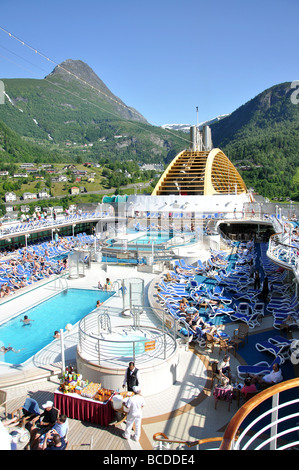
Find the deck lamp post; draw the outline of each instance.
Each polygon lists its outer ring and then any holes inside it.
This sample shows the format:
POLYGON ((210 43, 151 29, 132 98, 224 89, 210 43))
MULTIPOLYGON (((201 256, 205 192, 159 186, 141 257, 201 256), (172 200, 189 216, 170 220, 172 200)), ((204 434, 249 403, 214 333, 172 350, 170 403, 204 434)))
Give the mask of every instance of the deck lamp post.
POLYGON ((25 245, 27 251, 27 241, 30 236, 30 234, 25 234, 25 245))
POLYGON ((63 329, 60 329, 60 338, 61 350, 62 366, 61 364, 62 374, 63 374, 65 370, 65 359, 64 342, 64 334, 63 329))
MULTIPOLYGON (((62 374, 64 373, 65 369, 65 357, 64 338, 64 333, 63 329, 60 329, 60 336, 61 352, 62 364, 61 366, 62 370, 62 374)), ((68 333, 72 330, 73 326, 69 322, 65 327, 66 332, 68 333)))

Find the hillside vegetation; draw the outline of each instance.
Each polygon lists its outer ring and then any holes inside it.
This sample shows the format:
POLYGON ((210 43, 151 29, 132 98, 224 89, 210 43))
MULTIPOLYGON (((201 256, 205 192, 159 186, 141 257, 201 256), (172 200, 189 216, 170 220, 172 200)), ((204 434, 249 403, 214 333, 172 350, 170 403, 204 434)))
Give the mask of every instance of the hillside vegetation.
POLYGON ((80 61, 69 61, 65 62, 43 80, 21 79, 3 79, 6 95, 5 104, 0 107, 0 119, 10 128, 31 143, 38 144, 50 152, 57 152, 65 158, 82 161, 87 159, 95 161, 100 157, 122 160, 132 159, 138 161, 148 161, 160 163, 167 160, 186 147, 186 135, 178 132, 169 132, 159 127, 151 126, 142 115, 132 108, 127 106, 109 90, 87 65, 80 61), (82 80, 90 84, 85 85, 82 80))
MULTIPOLYGON (((67 60, 55 68, 51 74, 41 80, 23 79, 3 79, 6 95, 5 104, 0 106, 0 164, 24 162, 73 163, 81 164, 87 161, 99 163, 104 171, 100 184, 105 187, 126 184, 128 177, 116 173, 110 165, 119 162, 141 162, 167 164, 181 151, 189 147, 189 138, 187 134, 150 125, 142 115, 113 94, 88 65, 81 61, 67 60)), ((220 147, 238 168, 248 187, 267 197, 288 197, 299 201, 299 106, 291 103, 291 84, 287 82, 272 87, 264 91, 226 117, 211 125, 214 147, 220 147)))
POLYGON ((295 200, 299 200, 298 170, 299 166, 299 105, 294 105, 291 101, 291 95, 293 91, 290 87, 290 83, 283 83, 266 90, 239 108, 229 116, 212 126, 213 142, 216 147, 220 147, 238 168, 248 187, 252 187, 262 195, 272 198, 276 196, 289 197, 295 200))

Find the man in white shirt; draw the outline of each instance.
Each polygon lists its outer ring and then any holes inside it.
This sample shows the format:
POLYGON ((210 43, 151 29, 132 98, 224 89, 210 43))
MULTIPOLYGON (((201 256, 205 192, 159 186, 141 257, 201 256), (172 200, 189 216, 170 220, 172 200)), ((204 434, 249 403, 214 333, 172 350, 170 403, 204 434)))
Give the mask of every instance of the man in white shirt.
POLYGON ((123 437, 126 439, 130 439, 131 435, 131 431, 134 423, 135 423, 135 435, 131 438, 139 442, 141 432, 142 410, 145 403, 144 399, 141 395, 141 389, 137 386, 133 386, 134 395, 127 400, 126 406, 129 410, 127 415, 126 424, 126 428, 123 437))
POLYGON ((264 384, 269 385, 273 385, 282 381, 283 377, 280 369, 280 365, 278 363, 274 363, 272 367, 273 370, 269 373, 263 376, 263 377, 256 375, 252 376, 254 383, 264 384))
POLYGON ((2 422, 1 420, 0 422, 0 450, 11 450, 11 439, 7 429, 5 427, 2 422))

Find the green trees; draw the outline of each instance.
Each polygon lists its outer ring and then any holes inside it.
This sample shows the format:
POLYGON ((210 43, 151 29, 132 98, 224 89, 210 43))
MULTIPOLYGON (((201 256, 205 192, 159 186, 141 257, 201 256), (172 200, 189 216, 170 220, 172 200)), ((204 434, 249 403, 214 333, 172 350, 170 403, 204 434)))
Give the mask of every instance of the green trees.
POLYGON ((267 197, 290 197, 294 199, 299 199, 299 187, 295 177, 299 163, 299 106, 293 105, 290 98, 291 92, 290 83, 284 83, 273 87, 265 91, 239 108, 229 116, 216 124, 212 126, 213 141, 216 146, 221 148, 237 167, 248 187, 252 187, 259 193, 267 197))

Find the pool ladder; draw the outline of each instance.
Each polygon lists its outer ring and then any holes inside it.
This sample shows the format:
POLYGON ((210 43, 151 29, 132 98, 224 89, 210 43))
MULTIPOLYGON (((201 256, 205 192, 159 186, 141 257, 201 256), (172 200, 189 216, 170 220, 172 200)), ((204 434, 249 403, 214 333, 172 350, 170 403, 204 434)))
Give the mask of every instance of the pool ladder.
POLYGON ((57 290, 62 290, 60 291, 68 290, 68 283, 66 278, 61 276, 57 276, 54 281, 54 289, 57 290))

